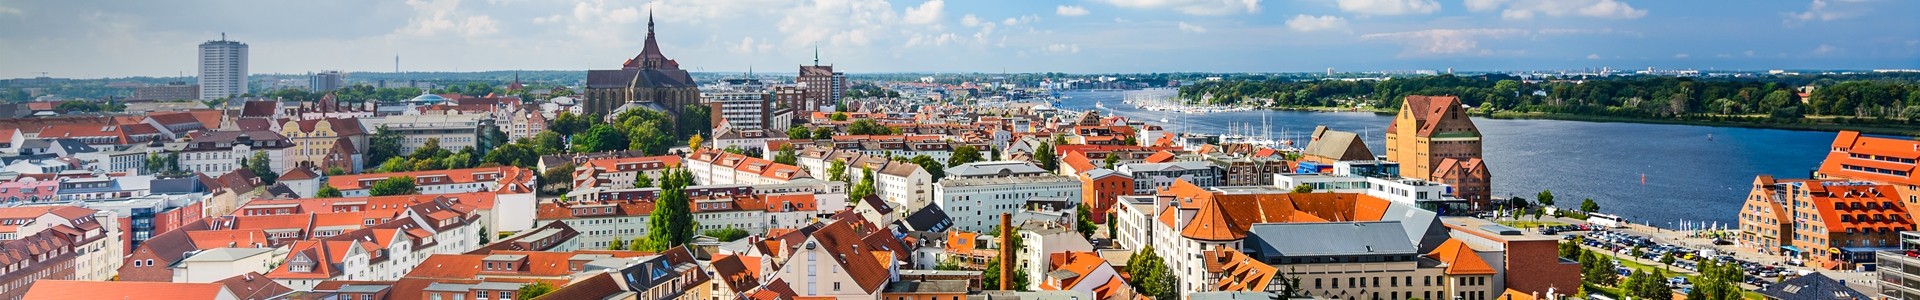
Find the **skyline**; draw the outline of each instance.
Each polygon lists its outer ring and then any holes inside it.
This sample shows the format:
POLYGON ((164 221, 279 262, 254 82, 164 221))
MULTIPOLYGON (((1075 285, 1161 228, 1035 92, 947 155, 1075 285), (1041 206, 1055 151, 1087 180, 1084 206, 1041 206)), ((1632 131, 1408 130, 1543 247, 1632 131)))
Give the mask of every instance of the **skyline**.
POLYGON ((822 62, 853 73, 940 72, 1037 72, 1098 73, 1171 72, 1292 72, 1414 70, 1500 71, 1591 68, 1736 70, 1920 68, 1920 20, 1898 17, 1894 12, 1920 10, 1920 2, 1873 0, 1664 2, 1617 0, 1340 0, 1272 1, 1250 0, 935 1, 831 0, 805 2, 668 0, 647 2, 508 0, 476 1, 159 3, 119 1, 73 3, 0 1, 0 26, 36 29, 0 32, 0 78, 47 76, 77 78, 195 75, 194 46, 221 36, 251 45, 253 74, 295 74, 313 71, 391 72, 397 54, 401 71, 585 70, 611 67, 638 52, 649 14, 656 20, 663 52, 694 72, 776 71, 811 62, 817 44, 822 62))

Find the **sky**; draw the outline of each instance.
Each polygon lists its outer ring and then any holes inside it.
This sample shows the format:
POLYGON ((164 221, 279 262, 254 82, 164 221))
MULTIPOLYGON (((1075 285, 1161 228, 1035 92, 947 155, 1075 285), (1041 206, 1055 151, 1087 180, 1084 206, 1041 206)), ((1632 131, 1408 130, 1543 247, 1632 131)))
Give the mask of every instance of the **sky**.
POLYGON ((1710 0, 1690 1, 1606 0, 918 0, 728 0, 584 1, 533 0, 155 1, 48 1, 0 0, 0 78, 47 76, 75 78, 195 75, 198 43, 225 38, 250 44, 252 73, 301 73, 326 70, 391 72, 397 55, 403 71, 567 70, 612 69, 639 52, 651 16, 664 53, 688 70, 715 72, 792 72, 815 57, 843 72, 1066 72, 1070 73, 1391 71, 1420 70, 1499 71, 1600 68, 1732 70, 1920 68, 1920 0, 1710 0))

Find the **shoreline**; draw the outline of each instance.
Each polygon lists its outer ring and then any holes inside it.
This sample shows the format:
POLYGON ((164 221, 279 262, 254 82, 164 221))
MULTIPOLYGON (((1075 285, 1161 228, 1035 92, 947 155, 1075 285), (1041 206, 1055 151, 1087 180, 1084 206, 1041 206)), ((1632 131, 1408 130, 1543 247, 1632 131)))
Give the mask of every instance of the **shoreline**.
POLYGON ((1775 123, 1732 122, 1697 120, 1663 119, 1581 115, 1558 113, 1520 112, 1497 112, 1495 113, 1474 113, 1475 116, 1493 119, 1526 120, 1555 120, 1612 123, 1637 123, 1739 128, 1767 129, 1820 132, 1837 132, 1843 130, 1850 130, 1868 134, 1892 135, 1906 137, 1920 136, 1920 128, 1900 128, 1869 125, 1817 124, 1789 123, 1791 124, 1775 123))

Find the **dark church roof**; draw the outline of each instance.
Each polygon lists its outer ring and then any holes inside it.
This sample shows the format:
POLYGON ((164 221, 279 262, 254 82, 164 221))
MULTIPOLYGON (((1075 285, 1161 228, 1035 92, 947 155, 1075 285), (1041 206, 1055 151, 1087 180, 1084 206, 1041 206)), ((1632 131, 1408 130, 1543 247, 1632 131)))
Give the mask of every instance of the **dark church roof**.
POLYGON ((693 80, 687 71, 678 69, 623 69, 619 70, 588 70, 587 88, 672 88, 697 87, 697 83, 693 80))

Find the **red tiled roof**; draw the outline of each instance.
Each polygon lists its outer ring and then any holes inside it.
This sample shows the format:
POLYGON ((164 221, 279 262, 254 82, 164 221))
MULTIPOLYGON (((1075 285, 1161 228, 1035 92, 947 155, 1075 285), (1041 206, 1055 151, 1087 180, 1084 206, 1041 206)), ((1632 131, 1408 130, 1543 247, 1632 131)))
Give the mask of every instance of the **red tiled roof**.
POLYGON ((1445 273, 1449 275, 1492 275, 1498 272, 1483 260, 1469 246, 1457 239, 1448 238, 1448 240, 1426 255, 1447 265, 1445 273))

